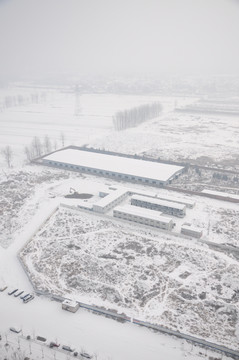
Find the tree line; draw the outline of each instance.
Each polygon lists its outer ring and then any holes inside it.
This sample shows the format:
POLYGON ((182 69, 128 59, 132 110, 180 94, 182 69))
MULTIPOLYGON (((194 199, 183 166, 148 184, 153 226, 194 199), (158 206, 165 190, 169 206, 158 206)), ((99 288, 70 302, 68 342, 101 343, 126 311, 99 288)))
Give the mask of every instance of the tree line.
MULTIPOLYGON (((51 153, 53 151, 57 150, 59 147, 58 142, 55 140, 53 143, 50 139, 48 135, 45 135, 43 139, 42 139, 37 136, 34 137, 31 142, 28 146, 25 146, 24 151, 26 158, 27 161, 29 162, 36 158, 37 158, 45 154, 51 153)), ((2 148, 0 152, 2 156, 8 167, 9 168, 11 168, 14 155, 14 153, 11 146, 7 145, 6 146, 2 148)), ((65 134, 61 132, 60 137, 60 146, 63 147, 65 146, 65 134)))
POLYGON ((113 119, 113 123, 115 131, 116 130, 123 130, 128 128, 135 127, 142 123, 146 121, 154 118, 158 116, 162 110, 162 105, 158 102, 153 102, 155 103, 147 104, 143 105, 126 110, 117 112, 114 116, 113 119))

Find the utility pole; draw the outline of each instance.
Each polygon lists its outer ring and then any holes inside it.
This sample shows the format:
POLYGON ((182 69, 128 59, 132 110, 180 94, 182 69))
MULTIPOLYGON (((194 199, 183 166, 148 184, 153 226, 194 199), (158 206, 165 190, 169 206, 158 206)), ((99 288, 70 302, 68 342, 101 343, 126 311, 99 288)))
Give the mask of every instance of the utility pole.
POLYGON ((76 85, 75 88, 75 116, 79 116, 80 114, 80 89, 79 85, 76 85))

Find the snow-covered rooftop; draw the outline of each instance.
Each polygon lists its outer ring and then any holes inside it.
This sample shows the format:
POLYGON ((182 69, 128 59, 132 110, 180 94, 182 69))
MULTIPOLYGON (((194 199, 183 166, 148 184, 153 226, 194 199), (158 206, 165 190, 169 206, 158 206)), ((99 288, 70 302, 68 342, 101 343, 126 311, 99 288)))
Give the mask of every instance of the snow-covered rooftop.
POLYGON ((147 202, 152 204, 161 205, 159 206, 164 206, 177 209, 180 210, 184 210, 186 206, 183 204, 176 203, 169 201, 153 198, 145 196, 137 195, 133 195, 132 198, 137 200, 147 202))
POLYGON ((185 224, 183 224, 181 228, 181 229, 190 230, 197 233, 202 233, 202 229, 198 228, 197 227, 185 224))
POLYGON ((106 206, 115 200, 122 196, 127 194, 128 193, 127 189, 120 189, 113 191, 104 197, 99 200, 96 204, 97 205, 102 206, 102 207, 106 206))
POLYGON ((125 205, 123 206, 119 206, 114 209, 114 211, 119 211, 124 213, 149 219, 163 222, 169 224, 172 220, 171 218, 164 216, 160 215, 163 213, 149 209, 147 209, 130 205, 125 205))
POLYGON ((164 164, 159 163, 155 162, 116 156, 103 154, 99 153, 74 149, 66 149, 64 150, 58 151, 48 156, 44 157, 43 161, 44 160, 60 162, 78 166, 81 166, 91 168, 134 176, 162 181, 166 181, 170 179, 174 174, 182 170, 183 167, 174 165, 164 164))
POLYGON ((227 198, 231 198, 234 199, 239 200, 239 195, 234 194, 225 192, 222 192, 210 190, 205 189, 201 191, 204 193, 218 196, 219 196, 227 198))

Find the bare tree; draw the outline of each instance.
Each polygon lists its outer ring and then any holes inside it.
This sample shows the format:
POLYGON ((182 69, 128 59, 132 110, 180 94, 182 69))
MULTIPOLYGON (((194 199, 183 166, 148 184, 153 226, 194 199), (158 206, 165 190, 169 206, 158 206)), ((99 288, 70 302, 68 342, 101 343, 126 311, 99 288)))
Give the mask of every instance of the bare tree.
POLYGON ((62 131, 60 136, 61 140, 62 146, 63 148, 65 144, 65 135, 62 131))
POLYGON ((44 149, 45 153, 50 153, 52 149, 51 141, 50 140, 47 134, 44 139, 44 149))
POLYGON ((1 152, 5 160, 6 161, 9 168, 11 167, 12 160, 13 154, 13 152, 10 146, 8 146, 4 147, 1 151, 1 152))
POLYGON ((32 146, 34 153, 35 156, 37 157, 41 156, 42 152, 42 145, 40 140, 39 137, 35 136, 32 141, 32 146))
POLYGON ((30 147, 27 147, 27 145, 24 149, 25 154, 28 162, 30 162, 32 159, 33 158, 31 152, 30 147))

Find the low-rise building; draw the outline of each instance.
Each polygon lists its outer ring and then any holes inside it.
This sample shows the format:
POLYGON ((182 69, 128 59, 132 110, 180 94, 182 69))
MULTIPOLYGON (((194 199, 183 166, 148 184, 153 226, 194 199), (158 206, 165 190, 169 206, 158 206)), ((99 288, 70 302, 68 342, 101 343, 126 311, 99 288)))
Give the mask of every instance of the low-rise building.
POLYGON ((104 213, 110 210, 121 203, 128 195, 128 191, 124 189, 119 189, 111 192, 107 195, 106 195, 97 202, 98 203, 93 204, 93 211, 100 213, 104 213))
POLYGON ((160 215, 162 214, 149 209, 147 209, 129 205, 124 205, 126 206, 120 206, 116 207, 113 211, 113 216, 122 219, 150 226, 155 227, 166 230, 171 231, 174 225, 174 223, 172 219, 168 217, 160 215))
POLYGON ((190 225, 191 224, 183 224, 181 228, 181 233, 185 235, 190 236, 197 238, 200 238, 201 237, 203 233, 201 229, 195 227, 190 225))
POLYGON ((70 300, 67 299, 62 302, 62 309, 75 313, 78 309, 80 305, 79 304, 78 302, 71 300, 70 300))
POLYGON ((180 217, 184 217, 186 213, 186 205, 172 202, 144 196, 137 195, 133 195, 131 199, 131 205, 147 208, 153 210, 160 211, 167 214, 174 216, 180 217))
POLYGON ((156 198, 159 199, 163 200, 180 204, 186 205, 187 208, 193 208, 195 206, 195 202, 192 200, 184 198, 180 198, 169 195, 165 195, 158 193, 157 192, 156 198))

